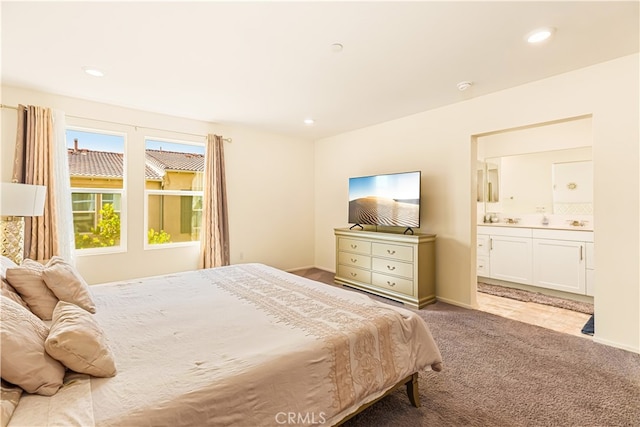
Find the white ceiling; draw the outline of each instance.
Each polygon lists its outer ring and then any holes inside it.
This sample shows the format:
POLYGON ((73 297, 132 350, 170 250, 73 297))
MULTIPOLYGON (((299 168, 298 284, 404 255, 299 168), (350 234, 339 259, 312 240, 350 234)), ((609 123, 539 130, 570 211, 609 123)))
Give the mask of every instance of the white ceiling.
POLYGON ((313 140, 390 120, 638 52, 639 48, 639 1, 499 2, 325 2, 2 2, 2 83, 150 111, 232 125, 239 125, 313 140), (552 26, 558 29, 553 39, 538 46, 527 45, 523 35, 540 26, 552 26), (81 70, 83 66, 95 66, 107 74, 101 78, 90 77, 81 70), (457 91, 456 84, 466 79, 475 82, 466 92, 457 91), (331 44, 343 43, 343 52, 332 53, 331 44), (313 117, 317 123, 305 127, 303 119, 313 117))

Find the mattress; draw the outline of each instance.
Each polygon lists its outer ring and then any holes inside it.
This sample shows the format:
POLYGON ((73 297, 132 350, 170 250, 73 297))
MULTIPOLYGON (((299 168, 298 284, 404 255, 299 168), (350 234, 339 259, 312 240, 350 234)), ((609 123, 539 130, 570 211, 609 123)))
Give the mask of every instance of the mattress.
POLYGON ((90 288, 97 310, 95 317, 107 336, 116 361, 118 374, 111 378, 97 378, 69 372, 64 385, 55 396, 23 395, 9 425, 160 426, 221 425, 228 426, 294 424, 334 424, 363 405, 376 399, 408 375, 441 363, 441 355, 425 322, 412 311, 378 302, 365 295, 316 282, 260 264, 240 264, 94 286, 90 288))

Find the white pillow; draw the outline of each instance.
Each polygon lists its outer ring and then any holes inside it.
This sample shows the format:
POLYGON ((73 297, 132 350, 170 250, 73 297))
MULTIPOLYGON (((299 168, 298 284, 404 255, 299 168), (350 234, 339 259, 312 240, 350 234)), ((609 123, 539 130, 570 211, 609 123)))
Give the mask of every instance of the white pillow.
POLYGON ((9 258, 5 256, 0 256, 0 274, 1 278, 5 278, 6 276, 6 269, 9 268, 17 267, 18 265, 13 261, 9 258))
POLYGON ((65 372, 65 367, 46 353, 44 346, 49 331, 45 324, 31 312, 8 298, 0 296, 0 343, 2 350, 0 354, 0 376, 5 380, 20 387, 30 393, 35 393, 43 395, 54 395, 62 385, 65 372))
POLYGON ((112 377, 117 373, 113 355, 103 331, 90 313, 83 309, 71 303, 60 301, 55 308, 49 334, 45 342, 45 348, 49 355, 61 362, 67 367, 74 371, 98 377, 112 377))

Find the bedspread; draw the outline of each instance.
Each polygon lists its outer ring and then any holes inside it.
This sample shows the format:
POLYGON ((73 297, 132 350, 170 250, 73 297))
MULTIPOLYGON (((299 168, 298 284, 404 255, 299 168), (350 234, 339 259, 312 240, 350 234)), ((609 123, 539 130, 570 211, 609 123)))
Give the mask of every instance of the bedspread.
POLYGON ((23 395, 9 425, 33 425, 68 424, 105 426, 252 425, 332 425, 364 404, 377 398, 403 378, 417 371, 441 362, 440 353, 424 321, 411 311, 375 301, 365 295, 312 281, 260 264, 243 264, 233 266, 187 272, 90 287, 97 308, 96 319, 104 330, 115 357, 118 373, 114 378, 95 378, 84 375, 70 376, 61 390, 52 397, 23 395))

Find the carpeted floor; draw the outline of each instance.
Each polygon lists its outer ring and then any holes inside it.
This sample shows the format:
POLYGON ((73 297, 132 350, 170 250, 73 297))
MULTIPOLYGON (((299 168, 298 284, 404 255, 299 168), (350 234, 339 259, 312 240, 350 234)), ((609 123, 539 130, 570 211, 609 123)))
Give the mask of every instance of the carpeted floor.
MULTIPOLYGON (((419 409, 411 406, 404 389, 398 390, 344 424, 349 427, 370 426, 510 426, 640 426, 640 355, 595 343, 591 341, 504 318, 476 310, 466 309, 439 302, 421 310, 414 310, 426 320, 443 355, 445 369, 439 373, 428 371, 420 372, 420 394, 422 405, 419 409)), ((310 271, 308 277, 328 279, 320 273, 310 271)))
POLYGON ((576 301, 568 299, 546 295, 538 292, 534 292, 501 286, 478 282, 477 287, 478 292, 480 292, 521 301, 531 302, 548 305, 561 308, 575 311, 587 314, 594 314, 593 304, 585 302, 576 301))
POLYGON ((422 404, 421 408, 412 408, 404 391, 397 391, 349 421, 345 426, 484 426, 640 426, 640 355, 595 343, 591 341, 500 317, 480 311, 461 308, 439 302, 419 311, 429 326, 442 353, 445 369, 439 373, 429 371, 420 373, 420 393, 422 404))

